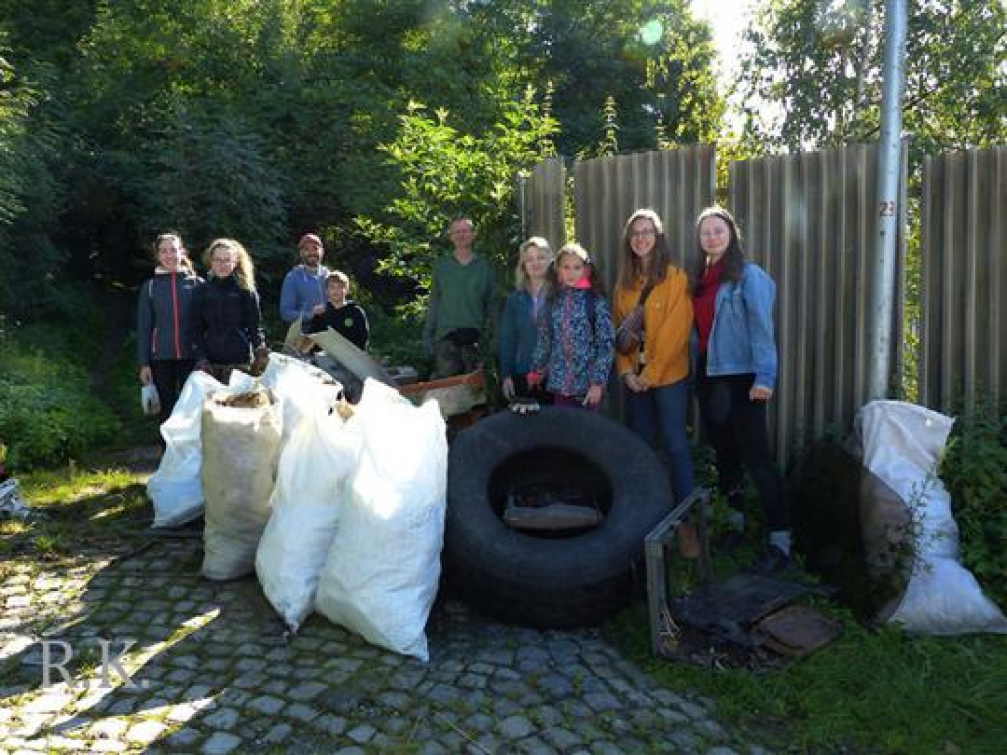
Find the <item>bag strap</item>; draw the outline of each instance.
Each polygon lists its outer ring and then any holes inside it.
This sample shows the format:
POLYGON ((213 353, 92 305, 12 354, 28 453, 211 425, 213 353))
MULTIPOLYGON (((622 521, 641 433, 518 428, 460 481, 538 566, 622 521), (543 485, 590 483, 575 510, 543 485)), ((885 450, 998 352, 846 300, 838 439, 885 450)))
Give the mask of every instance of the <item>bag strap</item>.
POLYGON ((648 283, 642 290, 638 302, 638 306, 644 306, 655 286, 655 283, 648 283))

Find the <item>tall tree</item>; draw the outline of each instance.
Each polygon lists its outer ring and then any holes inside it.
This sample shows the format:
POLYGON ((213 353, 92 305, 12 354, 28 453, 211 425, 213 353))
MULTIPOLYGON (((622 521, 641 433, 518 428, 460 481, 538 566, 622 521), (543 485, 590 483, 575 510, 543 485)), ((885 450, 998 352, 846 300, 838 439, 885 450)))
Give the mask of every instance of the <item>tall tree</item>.
POLYGON ((538 86, 541 98, 548 90, 550 110, 559 123, 558 148, 565 155, 591 154, 609 138, 611 122, 606 122, 606 102, 615 112, 620 149, 654 149, 663 133, 665 145, 714 140, 724 108, 713 74, 714 49, 708 26, 693 17, 685 0, 478 0, 461 4, 479 21, 474 26, 475 33, 506 41, 507 52, 526 82, 538 86))
MULTIPOLYGON (((763 5, 745 36, 749 49, 743 60, 739 82, 747 141, 753 150, 817 148, 877 138, 880 116, 884 5, 883 0, 771 0, 763 5)), ((907 82, 903 120, 914 157, 934 151, 1002 143, 1007 139, 1007 73, 1003 62, 1007 57, 1007 10, 1000 0, 919 0, 910 4, 907 46, 907 82)))

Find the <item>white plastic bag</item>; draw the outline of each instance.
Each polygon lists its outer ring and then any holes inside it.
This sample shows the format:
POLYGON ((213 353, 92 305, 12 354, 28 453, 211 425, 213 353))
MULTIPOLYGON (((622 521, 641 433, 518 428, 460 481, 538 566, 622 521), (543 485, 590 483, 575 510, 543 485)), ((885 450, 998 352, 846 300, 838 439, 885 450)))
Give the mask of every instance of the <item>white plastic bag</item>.
POLYGON ((355 460, 355 450, 346 444, 340 415, 323 410, 304 417, 285 445, 281 454, 271 504, 272 511, 256 553, 255 567, 260 583, 267 598, 292 631, 296 632, 313 607, 320 573, 325 563, 337 525, 344 482, 355 460))
POLYGON ((271 497, 280 447, 281 429, 279 413, 272 397, 265 391, 255 391, 245 395, 258 398, 263 404, 252 406, 231 406, 220 403, 221 395, 217 394, 205 403, 202 415, 203 460, 201 474, 206 503, 202 576, 215 580, 237 579, 254 571, 256 549, 269 517, 271 497))
POLYGON ((232 372, 229 386, 225 386, 211 376, 201 371, 193 371, 187 380, 170 417, 161 426, 161 433, 167 446, 158 468, 147 483, 147 493, 153 503, 154 513, 153 528, 176 527, 197 518, 203 513, 204 499, 200 473, 202 457, 201 442, 201 414, 206 398, 214 392, 238 392, 250 389, 254 382, 251 377, 237 371, 232 372))
POLYGON ((262 386, 271 390, 279 402, 282 421, 284 443, 293 434, 303 416, 327 412, 336 402, 342 394, 342 386, 336 383, 323 371, 303 361, 277 353, 271 353, 267 367, 260 381, 262 386))
POLYGON ((1007 619, 995 604, 985 596, 973 575, 959 563, 958 529, 951 510, 950 496, 937 474, 937 466, 953 424, 952 419, 923 407, 899 401, 874 401, 862 408, 855 421, 862 441, 864 466, 896 492, 908 508, 912 519, 911 543, 913 560, 907 589, 889 621, 900 624, 909 631, 939 635, 953 635, 980 632, 1007 633, 1007 619))
POLYGON ((427 661, 428 655, 425 626, 438 586, 446 500, 447 448, 445 425, 436 402, 427 402, 419 409, 390 388, 369 377, 355 414, 347 421, 345 431, 360 448, 355 469, 351 475, 338 524, 319 583, 314 607, 330 620, 356 632, 374 644, 427 661))
POLYGON ((157 415, 161 410, 161 404, 159 395, 155 385, 152 383, 141 386, 141 406, 145 415, 157 415))

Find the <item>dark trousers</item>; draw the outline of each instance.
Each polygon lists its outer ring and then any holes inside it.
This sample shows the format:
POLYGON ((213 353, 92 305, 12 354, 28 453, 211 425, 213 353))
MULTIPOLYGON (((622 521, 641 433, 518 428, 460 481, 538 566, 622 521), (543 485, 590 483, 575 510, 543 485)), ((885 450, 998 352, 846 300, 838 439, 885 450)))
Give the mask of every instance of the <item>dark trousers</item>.
POLYGON ((151 370, 153 381, 159 396, 161 408, 159 418, 162 423, 169 418, 177 401, 185 382, 194 367, 194 360, 153 360, 151 364, 151 370))
POLYGON ((770 531, 790 530, 789 505, 784 487, 773 463, 768 430, 767 401, 751 401, 748 395, 754 381, 754 374, 732 375, 711 377, 705 374, 705 357, 701 357, 697 366, 696 390, 704 434, 716 454, 719 490, 726 495, 743 488, 745 468, 751 474, 755 483, 770 531))
POLYGON ((673 491, 676 503, 683 501, 694 491, 694 474, 687 432, 687 416, 689 385, 688 378, 675 383, 651 388, 641 394, 624 387, 625 403, 628 426, 651 446, 656 448, 659 435, 663 437, 664 448, 668 459, 673 491))

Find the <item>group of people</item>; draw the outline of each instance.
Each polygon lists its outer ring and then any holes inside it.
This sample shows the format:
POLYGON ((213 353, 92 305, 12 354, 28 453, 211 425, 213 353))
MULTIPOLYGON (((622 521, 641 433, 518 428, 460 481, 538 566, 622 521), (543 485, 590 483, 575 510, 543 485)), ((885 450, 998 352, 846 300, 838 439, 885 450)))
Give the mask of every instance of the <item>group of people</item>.
MULTIPOLYGON (((772 460, 766 407, 776 385, 777 360, 772 313, 776 286, 763 269, 746 259, 737 225, 728 210, 711 206, 696 220, 696 246, 684 269, 676 267, 661 218, 651 209, 636 210, 626 222, 620 250, 618 276, 610 303, 589 252, 577 243, 566 244, 555 254, 545 238, 532 237, 520 245, 513 290, 505 301, 497 338, 502 393, 508 401, 523 398, 599 411, 613 367, 623 392, 628 426, 654 447, 663 441, 676 503, 685 500, 694 490, 694 473, 687 431, 689 392, 695 390, 704 435, 715 451, 719 486, 730 507, 732 529, 744 531, 745 468, 754 478, 769 530, 768 543, 757 566, 762 572, 786 568, 792 551, 788 501, 772 460)), ((138 342, 141 383, 154 383, 160 396, 162 420, 170 414, 185 379, 193 369, 204 370, 225 381, 233 368, 257 373, 267 357, 252 261, 246 249, 234 239, 217 239, 206 249, 207 280, 197 276, 179 235, 163 234, 154 242, 157 265, 154 276, 141 287, 138 308, 138 342)), ((480 366, 487 327, 494 314, 495 273, 489 259, 474 252, 476 229, 470 216, 459 216, 451 222, 448 234, 454 252, 435 261, 423 334, 424 348, 433 361, 433 379, 470 372, 480 366)), ((279 310, 285 322, 299 321, 305 334, 331 327, 364 350, 370 335, 365 311, 349 299, 349 277, 322 264, 325 246, 317 234, 307 233, 298 242, 301 263, 285 275, 279 310)))
POLYGON ((628 426, 654 447, 663 439, 675 500, 680 503, 694 491, 694 474, 687 433, 687 416, 690 388, 695 389, 704 436, 715 450, 719 488, 728 500, 732 531, 744 532, 745 468, 753 475, 770 533, 755 569, 768 573, 788 567, 792 550, 787 497, 772 461, 767 405, 776 385, 777 359, 772 314, 776 285, 762 268, 746 259, 737 225, 728 210, 713 206, 703 211, 696 221, 696 249, 683 270, 674 264, 662 220, 652 209, 636 210, 626 223, 620 250, 618 275, 610 307, 589 255, 579 244, 567 244, 554 255, 547 240, 534 236, 520 245, 515 288, 505 303, 498 336, 501 387, 508 401, 522 396, 542 398, 542 387, 555 403, 598 410, 613 366, 624 395, 628 426))
MULTIPOLYGON (((227 238, 215 239, 205 251, 206 279, 198 276, 180 235, 174 233, 159 234, 154 243, 155 274, 141 286, 138 299, 137 338, 140 383, 154 385, 158 393, 162 422, 169 417, 187 378, 194 369, 204 371, 226 383, 233 369, 260 374, 269 358, 261 321, 261 313, 252 258, 241 242, 227 238)), ((299 320, 304 333, 313 333, 332 327, 360 349, 366 349, 369 337, 369 325, 363 309, 349 298, 350 284, 347 274, 321 265, 325 246, 315 233, 303 235, 298 244, 301 263, 286 274, 281 291, 281 315, 286 322, 299 320)))

